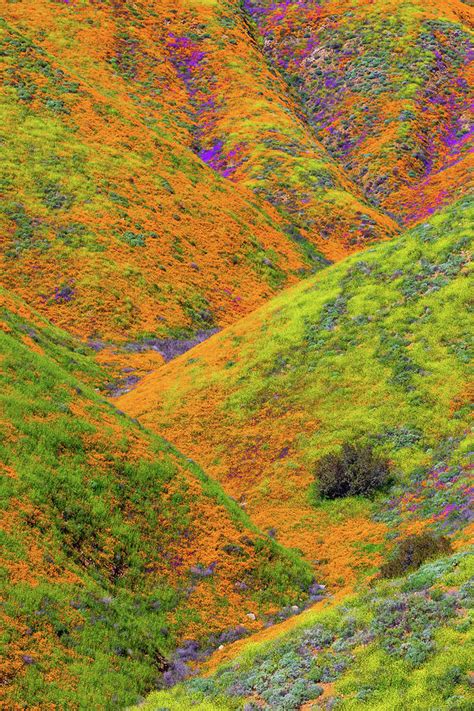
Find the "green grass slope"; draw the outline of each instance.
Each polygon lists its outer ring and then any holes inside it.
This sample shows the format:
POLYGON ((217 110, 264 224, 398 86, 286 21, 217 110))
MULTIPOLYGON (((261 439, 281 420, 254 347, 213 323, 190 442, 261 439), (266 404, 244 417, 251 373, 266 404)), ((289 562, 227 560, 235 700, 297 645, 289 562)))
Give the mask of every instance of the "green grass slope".
POLYGON ((242 511, 200 469, 162 439, 148 433, 101 398, 95 387, 104 376, 83 345, 47 322, 18 299, 0 291, 0 467, 2 474, 2 554, 1 558, 2 678, 2 707, 10 709, 38 708, 107 709, 128 706, 155 686, 180 640, 186 637, 213 648, 209 638, 245 623, 250 629, 259 625, 248 618, 303 599, 313 577, 308 565, 257 530, 242 511))
POLYGON ((135 390, 119 399, 119 406, 184 449, 239 502, 263 530, 272 528, 279 541, 300 548, 334 588, 355 583, 383 562, 385 532, 411 532, 430 525, 464 538, 468 516, 469 389, 471 333, 469 303, 469 247, 472 236, 472 204, 464 199, 391 243, 382 244, 329 268, 301 286, 288 290, 265 307, 144 379, 135 390), (322 501, 314 491, 314 462, 347 441, 368 442, 391 461, 396 484, 390 496, 322 501))

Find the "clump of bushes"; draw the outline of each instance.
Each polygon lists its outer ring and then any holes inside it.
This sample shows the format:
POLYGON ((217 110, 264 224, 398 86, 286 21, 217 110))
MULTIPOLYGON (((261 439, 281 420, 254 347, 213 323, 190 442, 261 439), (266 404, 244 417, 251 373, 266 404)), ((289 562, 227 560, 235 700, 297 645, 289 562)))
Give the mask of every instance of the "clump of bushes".
POLYGON ((315 465, 315 476, 319 492, 323 498, 332 499, 354 495, 366 496, 379 489, 383 488, 390 480, 390 469, 388 461, 375 454, 370 445, 356 445, 345 443, 342 448, 341 452, 328 454, 320 459, 315 465))
POLYGON ((388 578, 400 577, 409 571, 418 569, 426 560, 444 555, 447 555, 453 552, 451 542, 445 536, 437 535, 429 531, 426 531, 419 534, 413 534, 402 540, 397 547, 392 558, 383 565, 380 572, 381 577, 388 578))
POLYGON ((371 631, 375 634, 382 649, 390 655, 403 658, 413 666, 418 666, 426 661, 436 648, 435 641, 436 632, 448 620, 454 617, 458 608, 456 598, 448 594, 441 594, 439 599, 433 599, 432 594, 416 594, 401 594, 394 598, 389 598, 376 607, 374 619, 371 624, 371 631))

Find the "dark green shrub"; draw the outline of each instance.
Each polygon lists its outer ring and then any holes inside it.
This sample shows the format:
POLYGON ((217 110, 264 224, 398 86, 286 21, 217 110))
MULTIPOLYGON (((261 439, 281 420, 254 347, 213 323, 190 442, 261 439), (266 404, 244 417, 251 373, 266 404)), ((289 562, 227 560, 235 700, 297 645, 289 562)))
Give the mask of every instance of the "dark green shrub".
POLYGON ((382 566, 380 573, 382 577, 387 578, 399 577, 410 571, 418 569, 422 563, 429 559, 452 553, 452 547, 450 541, 446 537, 433 534, 432 532, 427 531, 409 536, 401 541, 397 547, 394 554, 391 559, 382 566))
POLYGON ((354 445, 345 443, 340 453, 332 453, 322 457, 315 465, 315 476, 320 495, 324 498, 333 499, 353 495, 367 495, 384 486, 389 481, 390 473, 388 461, 376 455, 370 445, 354 445))

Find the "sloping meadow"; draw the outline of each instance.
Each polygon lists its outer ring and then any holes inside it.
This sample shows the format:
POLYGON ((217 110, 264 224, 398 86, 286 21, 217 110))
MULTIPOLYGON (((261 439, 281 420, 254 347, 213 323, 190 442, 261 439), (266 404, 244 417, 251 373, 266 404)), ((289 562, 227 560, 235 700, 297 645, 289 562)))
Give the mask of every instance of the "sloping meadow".
POLYGON ((231 322, 256 307, 283 285, 295 281, 306 260, 297 246, 282 232, 279 214, 248 190, 234 186, 202 161, 194 149, 194 122, 189 114, 189 96, 165 50, 166 21, 146 2, 114 12, 115 3, 78 4, 44 1, 7 4, 0 28, 0 54, 6 73, 0 97, 2 124, 2 183, 0 274, 2 282, 58 325, 82 337, 122 340, 147 336, 176 337, 231 322))
POLYGON ((300 548, 334 588, 350 584, 375 571, 385 556, 383 542, 388 529, 409 534, 428 526, 453 534, 460 545, 469 532, 469 399, 469 362, 471 345, 468 304, 468 268, 473 206, 466 199, 406 233, 401 239, 380 245, 325 270, 310 281, 287 292, 242 321, 144 379, 137 389, 119 400, 120 407, 182 447, 234 496, 261 528, 271 530, 281 542, 300 548), (369 498, 352 497, 329 501, 319 498, 313 472, 316 461, 346 442, 367 443, 389 460, 395 482, 390 493, 369 498))
POLYGON ((471 666, 473 647, 472 631, 473 587, 473 555, 465 552, 424 565, 418 572, 393 582, 381 584, 362 595, 347 599, 344 603, 323 612, 316 612, 303 620, 297 629, 271 642, 247 644, 243 651, 237 648, 232 662, 220 665, 211 675, 197 677, 169 691, 152 694, 140 708, 146 711, 177 711, 193 707, 201 711, 225 711, 269 709, 292 711, 311 709, 369 709, 373 711, 407 708, 417 711, 438 708, 466 711, 472 707, 471 666))
POLYGON ((308 272, 318 269, 330 259, 338 259, 368 243, 394 235, 399 230, 394 221, 370 205, 318 142, 301 119, 284 82, 273 74, 251 36, 239 3, 230 3, 152 2, 90 4, 43 1, 7 4, 0 28, 0 51, 6 74, 0 98, 2 125, 2 182, 0 280, 55 323, 81 337, 121 340, 132 338, 178 338, 232 323, 308 272))
POLYGON ((1 434, 0 457, 2 473, 2 674, 2 703, 8 708, 115 708, 136 702, 140 695, 154 688, 164 672, 180 673, 173 655, 184 639, 193 659, 214 649, 222 638, 235 639, 259 627, 258 617, 288 604, 303 604, 313 579, 309 566, 295 553, 287 551, 258 531, 241 510, 199 468, 163 440, 150 434, 102 399, 93 387, 103 375, 84 346, 47 322, 18 299, 1 292, 1 434))

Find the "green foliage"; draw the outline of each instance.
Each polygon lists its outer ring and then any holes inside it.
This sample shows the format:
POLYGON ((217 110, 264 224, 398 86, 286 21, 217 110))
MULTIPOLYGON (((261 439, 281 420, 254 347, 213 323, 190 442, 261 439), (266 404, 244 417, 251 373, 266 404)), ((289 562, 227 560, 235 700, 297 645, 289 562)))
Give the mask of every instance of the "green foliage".
POLYGON ((20 203, 3 203, 0 209, 1 212, 12 221, 14 225, 14 229, 12 237, 12 244, 6 253, 9 258, 14 258, 18 256, 23 252, 33 248, 44 250, 50 249, 50 241, 44 235, 44 231, 41 227, 27 212, 24 206, 20 203))
POLYGON ((421 595, 413 594, 409 596, 401 594, 402 596, 385 601, 377 608, 371 628, 373 632, 381 637, 381 646, 388 654, 404 658, 414 666, 418 666, 427 660, 434 648, 434 631, 440 623, 456 615, 456 601, 454 597, 442 594, 434 599, 425 594, 421 595))
POLYGON ((207 329, 213 326, 215 321, 215 317, 208 301, 204 296, 195 291, 189 295, 186 295, 180 302, 184 312, 190 320, 194 329, 207 329))
POLYGON ((55 183, 49 183, 44 186, 42 193, 43 202, 49 209, 54 210, 66 209, 70 208, 73 202, 73 197, 70 195, 65 193, 61 187, 61 186, 55 183))
POLYGON ((262 606, 271 603, 277 589, 280 601, 285 605, 291 604, 294 599, 294 594, 292 590, 292 581, 298 580, 300 588, 302 592, 308 589, 314 579, 313 571, 309 567, 305 569, 301 567, 300 555, 292 550, 285 550, 285 558, 281 557, 279 545, 271 539, 257 539, 255 546, 255 557, 257 562, 255 574, 256 581, 254 596, 262 606))
POLYGON ((315 476, 319 493, 324 498, 333 499, 348 496, 367 496, 387 485, 390 477, 390 471, 388 461, 375 454, 370 445, 354 445, 345 443, 340 453, 333 453, 323 456, 315 465, 315 476))
POLYGON ((146 238, 144 234, 140 233, 136 233, 129 231, 125 231, 122 236, 122 238, 129 246, 134 247, 144 247, 146 243, 146 238))
POLYGON ((429 531, 425 531, 421 533, 412 535, 402 540, 398 545, 392 558, 381 567, 381 576, 386 578, 399 577, 412 570, 416 570, 427 560, 433 558, 442 556, 452 552, 452 547, 449 539, 444 536, 436 535, 429 531))
POLYGON ((403 590, 403 581, 380 582, 372 589, 346 600, 331 609, 310 611, 297 628, 270 641, 251 644, 235 658, 219 667, 213 675, 189 680, 168 691, 152 694, 143 705, 146 710, 193 708, 195 704, 209 704, 208 709, 251 709, 256 708, 298 710, 305 701, 317 701, 323 690, 322 684, 331 684, 329 695, 324 698, 327 705, 347 711, 358 709, 412 708, 421 711, 434 708, 468 709, 470 693, 468 672, 472 646, 468 633, 470 629, 468 589, 474 558, 473 554, 461 553, 423 566, 420 570, 431 582, 423 592, 403 590))

